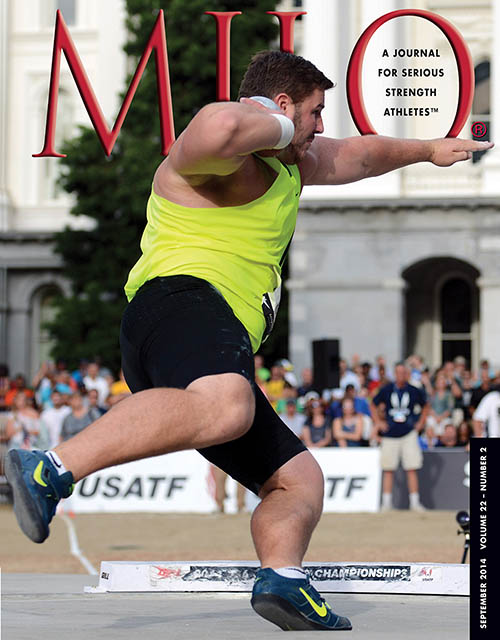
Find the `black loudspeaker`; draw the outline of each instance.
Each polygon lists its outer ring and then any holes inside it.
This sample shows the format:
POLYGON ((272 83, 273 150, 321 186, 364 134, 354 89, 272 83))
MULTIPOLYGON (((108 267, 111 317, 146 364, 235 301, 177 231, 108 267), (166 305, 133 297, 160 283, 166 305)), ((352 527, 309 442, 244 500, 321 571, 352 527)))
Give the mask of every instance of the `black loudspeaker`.
POLYGON ((320 393, 325 389, 339 388, 340 384, 339 361, 340 357, 339 352, 340 348, 338 339, 324 339, 322 340, 316 340, 312 342, 313 350, 313 387, 320 393))

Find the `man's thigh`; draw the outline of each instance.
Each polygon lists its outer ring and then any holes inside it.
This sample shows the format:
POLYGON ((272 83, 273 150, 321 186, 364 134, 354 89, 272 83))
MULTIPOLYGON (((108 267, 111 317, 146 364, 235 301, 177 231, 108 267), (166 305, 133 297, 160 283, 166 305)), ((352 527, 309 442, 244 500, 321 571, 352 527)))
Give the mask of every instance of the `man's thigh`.
POLYGON ((126 309, 122 321, 120 336, 124 376, 133 392, 156 387, 173 387, 183 389, 199 378, 224 373, 239 373, 254 387, 254 370, 252 349, 247 331, 219 292, 206 281, 189 276, 173 276, 153 279, 141 288, 126 309))
POLYGON ((399 464, 401 452, 400 438, 386 437, 382 437, 381 448, 381 468, 385 471, 395 471, 399 464))
MULTIPOLYGON (((256 494, 264 483, 286 462, 307 448, 281 420, 254 381, 254 360, 248 333, 219 292, 206 282, 189 276, 174 276, 167 278, 158 278, 141 288, 127 308, 123 317, 120 338, 125 379, 133 392, 155 387, 174 387, 183 389, 204 377, 227 373, 236 373, 247 379, 255 395, 255 411, 253 423, 245 435, 233 441, 199 450, 204 457, 256 494)), ((219 411, 225 411, 222 402, 219 411)))
POLYGON ((402 466, 405 471, 420 469, 423 465, 423 454, 418 439, 417 431, 413 430, 406 436, 404 436, 404 441, 402 444, 402 466))
POLYGON ((304 444, 286 425, 279 417, 258 386, 255 386, 255 416, 252 426, 246 434, 236 440, 198 450, 204 457, 223 470, 240 483, 258 495, 261 488, 274 473, 298 454, 307 450, 304 444))

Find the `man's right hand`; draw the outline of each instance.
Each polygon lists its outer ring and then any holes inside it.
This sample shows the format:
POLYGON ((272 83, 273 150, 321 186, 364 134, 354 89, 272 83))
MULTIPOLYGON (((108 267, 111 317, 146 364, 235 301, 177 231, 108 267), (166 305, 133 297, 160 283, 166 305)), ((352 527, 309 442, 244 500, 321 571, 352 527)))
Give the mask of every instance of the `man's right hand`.
POLYGON ((383 433, 387 431, 388 431, 389 428, 387 422, 385 421, 380 421, 376 423, 376 428, 377 426, 378 431, 383 433))

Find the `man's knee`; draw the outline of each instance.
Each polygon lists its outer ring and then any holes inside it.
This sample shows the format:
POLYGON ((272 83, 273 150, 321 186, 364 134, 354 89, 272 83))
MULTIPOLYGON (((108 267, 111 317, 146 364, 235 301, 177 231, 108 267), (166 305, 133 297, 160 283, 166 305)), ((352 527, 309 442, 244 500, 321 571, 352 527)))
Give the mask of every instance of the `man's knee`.
POLYGON ((201 395, 200 400, 204 402, 207 409, 207 421, 204 427, 208 432, 213 432, 213 439, 215 444, 231 441, 244 435, 250 428, 253 422, 255 413, 255 397, 249 382, 242 375, 232 373, 202 377, 196 380, 188 386, 187 390, 201 395))
POLYGON ((304 451, 294 457, 277 470, 262 487, 259 495, 262 499, 271 492, 277 490, 285 490, 297 496, 297 503, 310 508, 315 518, 319 519, 323 508, 324 486, 324 477, 321 468, 309 451, 304 451))

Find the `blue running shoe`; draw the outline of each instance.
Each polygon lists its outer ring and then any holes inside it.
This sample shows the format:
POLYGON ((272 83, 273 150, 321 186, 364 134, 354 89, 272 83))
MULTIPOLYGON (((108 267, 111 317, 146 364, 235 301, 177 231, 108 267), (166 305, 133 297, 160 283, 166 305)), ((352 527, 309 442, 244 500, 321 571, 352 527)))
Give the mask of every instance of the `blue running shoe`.
POLYGON ((352 625, 348 618, 336 615, 325 601, 310 583, 309 578, 299 579, 282 577, 270 568, 265 568, 257 571, 251 602, 253 609, 261 616, 285 630, 352 630, 352 625))
POLYGON ((13 492, 14 502, 14 511, 20 527, 27 537, 38 544, 42 542, 49 536, 49 524, 55 513, 59 500, 70 496, 73 490, 73 475, 69 471, 59 476, 57 470, 48 456, 42 451, 14 450, 8 452, 5 461, 5 474, 13 492))

